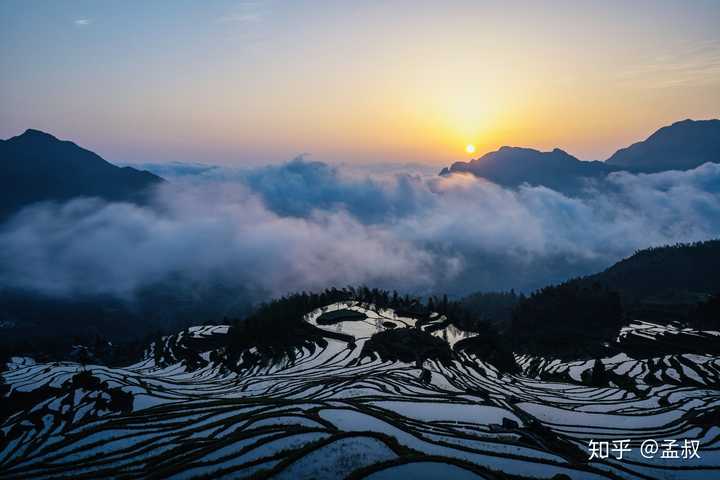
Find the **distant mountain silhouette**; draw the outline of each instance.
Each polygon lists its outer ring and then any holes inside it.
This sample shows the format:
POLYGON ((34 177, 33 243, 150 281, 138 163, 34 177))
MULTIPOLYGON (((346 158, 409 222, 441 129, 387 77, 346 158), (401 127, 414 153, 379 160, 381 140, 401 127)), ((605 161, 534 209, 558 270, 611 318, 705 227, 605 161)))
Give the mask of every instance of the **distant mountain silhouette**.
POLYGON ((145 171, 140 171, 130 167, 118 167, 106 161, 96 154, 69 141, 62 141, 49 134, 36 130, 29 129, 21 135, 5 140, 0 140, 0 222, 22 207, 36 202, 54 200, 65 200, 76 197, 98 197, 113 201, 124 201, 141 202, 145 201, 149 188, 160 183, 164 179, 145 171))
POLYGON ((707 162, 720 162, 720 120, 706 120, 702 121, 684 120, 658 130, 646 140, 617 151, 606 162, 594 161, 582 161, 558 148, 548 153, 532 149, 503 146, 497 151, 488 153, 469 162, 457 162, 441 171, 440 175, 461 172, 467 172, 504 186, 515 187, 525 183, 544 186, 568 194, 578 194, 590 179, 602 179, 610 172, 622 170, 637 172, 658 172, 668 170, 685 170, 697 167, 707 162))
POLYGON ((582 161, 560 149, 555 149, 550 152, 543 152, 533 149, 504 146, 497 151, 488 153, 477 159, 467 162, 457 162, 442 171, 441 175, 460 172, 468 172, 504 186, 514 187, 526 183, 533 185, 542 185, 561 192, 573 193, 582 189, 588 179, 596 179, 603 178, 612 171, 620 169, 598 161, 588 162, 582 161))
POLYGON ((649 172, 657 172, 667 170, 686 170, 695 168, 707 162, 720 162, 720 120, 711 120, 695 121, 687 119, 659 129, 644 141, 636 143, 626 148, 620 149, 607 160, 607 164, 636 171, 649 172))

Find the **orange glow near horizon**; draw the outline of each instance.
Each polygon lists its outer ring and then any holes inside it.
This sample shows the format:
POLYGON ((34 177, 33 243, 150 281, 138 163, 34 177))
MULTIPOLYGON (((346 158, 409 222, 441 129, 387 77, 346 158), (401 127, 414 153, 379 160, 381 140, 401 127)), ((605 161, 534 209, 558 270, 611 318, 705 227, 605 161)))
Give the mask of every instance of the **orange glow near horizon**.
POLYGON ((583 160, 603 160, 618 149, 645 138, 660 127, 685 118, 704 119, 720 115, 720 74, 715 55, 720 44, 720 6, 707 3, 668 0, 664 7, 650 10, 630 1, 621 5, 530 2, 517 8, 500 1, 413 2, 404 0, 393 2, 268 2, 252 22, 238 20, 229 2, 210 8, 188 5, 168 11, 148 3, 129 10, 118 4, 82 14, 103 19, 87 25, 58 24, 57 7, 37 11, 37 18, 20 15, 0 1, 0 12, 13 26, 0 67, 15 74, 2 78, 0 139, 16 135, 28 128, 37 128, 91 147, 110 160, 122 162, 179 161, 232 164, 285 161, 304 151, 326 162, 418 162, 442 165, 507 145, 549 150, 558 146, 583 160), (463 152, 457 146, 471 143, 476 150, 463 152), (130 34, 121 35, 130 24, 140 26, 130 34))

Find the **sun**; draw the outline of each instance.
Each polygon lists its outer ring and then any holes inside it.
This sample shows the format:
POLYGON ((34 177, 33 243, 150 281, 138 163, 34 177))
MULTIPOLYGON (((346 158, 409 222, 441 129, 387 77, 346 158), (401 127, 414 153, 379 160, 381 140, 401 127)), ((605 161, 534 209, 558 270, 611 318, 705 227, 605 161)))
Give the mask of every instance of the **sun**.
POLYGON ((468 154, 472 154, 475 153, 476 149, 476 147, 472 144, 468 144, 467 146, 466 144, 465 150, 468 154))

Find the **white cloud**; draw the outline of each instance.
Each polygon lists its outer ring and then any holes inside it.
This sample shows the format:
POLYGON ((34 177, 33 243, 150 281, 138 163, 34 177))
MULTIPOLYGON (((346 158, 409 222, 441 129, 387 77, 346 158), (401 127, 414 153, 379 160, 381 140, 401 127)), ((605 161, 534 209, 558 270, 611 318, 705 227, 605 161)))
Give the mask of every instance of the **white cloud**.
POLYGON ((82 18, 74 20, 74 25, 79 26, 86 26, 91 24, 92 22, 92 20, 87 18, 82 18))
POLYGON ((0 285, 34 288, 67 296, 77 292, 131 295, 134 289, 178 275, 197 283, 220 284, 227 288, 242 287, 272 295, 301 290, 353 284, 365 284, 419 293, 434 292, 466 293, 470 291, 515 288, 527 289, 598 271, 640 248, 720 237, 720 164, 707 164, 690 171, 635 175, 627 173, 614 173, 593 193, 574 199, 544 187, 510 189, 467 175, 437 176, 348 174, 317 162, 294 161, 288 164, 245 171, 200 170, 195 182, 176 181, 162 187, 152 208, 90 200, 74 200, 64 204, 31 206, 0 227, 0 285))

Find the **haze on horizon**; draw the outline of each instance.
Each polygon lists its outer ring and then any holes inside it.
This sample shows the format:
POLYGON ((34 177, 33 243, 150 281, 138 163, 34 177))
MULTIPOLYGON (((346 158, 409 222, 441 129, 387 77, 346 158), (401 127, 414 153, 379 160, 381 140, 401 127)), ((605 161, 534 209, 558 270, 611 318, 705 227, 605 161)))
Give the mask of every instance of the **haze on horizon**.
POLYGON ((703 119, 720 116, 720 2, 710 0, 633 2, 377 1, 285 1, 281 0, 137 2, 65 2, 7 1, 0 3, 0 121, 0 137, 7 138, 30 128, 41 129, 90 148, 113 162, 193 161, 237 165, 284 161, 302 152, 311 152, 314 159, 336 162, 420 162, 440 165, 469 158, 464 146, 474 144, 478 155, 507 144, 545 149, 560 147, 583 159, 606 159, 614 150, 644 138, 661 126, 685 118, 703 119))

